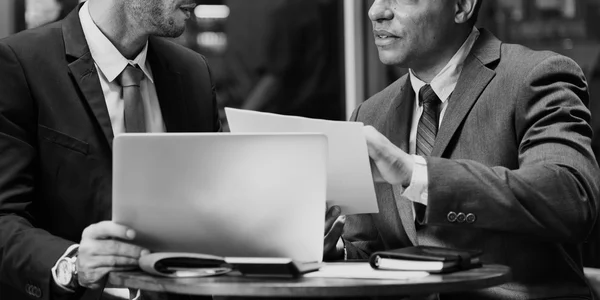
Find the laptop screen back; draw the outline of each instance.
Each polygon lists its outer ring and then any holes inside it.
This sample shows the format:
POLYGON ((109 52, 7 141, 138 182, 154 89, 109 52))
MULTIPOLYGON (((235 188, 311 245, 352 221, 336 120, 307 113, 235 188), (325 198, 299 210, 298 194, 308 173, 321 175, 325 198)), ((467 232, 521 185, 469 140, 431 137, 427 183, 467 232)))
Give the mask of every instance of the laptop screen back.
POLYGON ((287 257, 301 262, 322 261, 326 184, 327 138, 320 134, 224 134, 128 134, 119 136, 114 140, 113 175, 113 221, 133 228, 137 234, 134 243, 148 248, 153 252, 190 252, 232 257, 287 257))

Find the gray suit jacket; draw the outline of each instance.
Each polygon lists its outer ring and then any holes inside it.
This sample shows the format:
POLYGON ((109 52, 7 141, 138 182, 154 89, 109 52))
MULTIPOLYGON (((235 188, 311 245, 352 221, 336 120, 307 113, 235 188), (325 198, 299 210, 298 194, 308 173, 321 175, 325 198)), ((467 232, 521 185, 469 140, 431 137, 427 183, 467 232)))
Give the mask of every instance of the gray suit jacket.
MULTIPOLYGON (((549 52, 536 52, 521 46, 505 44, 484 29, 469 55, 439 130, 432 156, 427 158, 429 183, 426 225, 417 230, 416 239, 406 232, 415 231, 410 200, 400 197, 401 191, 387 184, 376 184, 380 214, 349 216, 344 234, 349 258, 364 258, 376 250, 399 248, 419 244, 484 250, 483 262, 511 266, 514 281, 499 287, 457 295, 442 295, 442 298, 523 299, 559 296, 577 296, 590 297, 590 290, 582 271, 580 246, 587 238, 596 218, 599 195, 600 173, 590 146, 592 134, 589 111, 586 107, 589 97, 583 72, 571 59, 549 52), (449 212, 473 214, 474 222, 449 222, 449 212)), ((408 78, 404 76, 357 108, 352 119, 373 126, 406 152, 415 97, 408 78)))

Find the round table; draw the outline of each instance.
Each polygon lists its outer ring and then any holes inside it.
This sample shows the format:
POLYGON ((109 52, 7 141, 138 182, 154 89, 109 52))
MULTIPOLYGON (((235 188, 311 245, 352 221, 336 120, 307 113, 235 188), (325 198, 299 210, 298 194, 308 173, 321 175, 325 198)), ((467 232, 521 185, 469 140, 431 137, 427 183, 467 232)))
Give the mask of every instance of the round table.
POLYGON ((200 296, 235 296, 258 297, 348 297, 379 296, 401 296, 456 292, 482 289, 502 284, 508 282, 512 276, 509 267, 498 265, 486 265, 480 268, 448 274, 434 275, 416 279, 396 280, 311 278, 302 277, 293 279, 265 278, 234 276, 226 276, 198 278, 165 278, 152 276, 140 271, 130 272, 114 272, 109 275, 109 284, 116 287, 124 287, 149 291, 200 296))

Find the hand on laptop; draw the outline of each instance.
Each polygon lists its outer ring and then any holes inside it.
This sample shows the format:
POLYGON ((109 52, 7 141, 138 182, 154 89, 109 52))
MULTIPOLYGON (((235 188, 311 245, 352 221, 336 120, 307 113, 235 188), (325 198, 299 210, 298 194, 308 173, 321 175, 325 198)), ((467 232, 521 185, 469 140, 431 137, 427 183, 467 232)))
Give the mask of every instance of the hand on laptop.
POLYGON ((345 216, 342 216, 340 207, 336 206, 333 206, 327 210, 325 218, 325 225, 324 248, 324 256, 323 256, 325 260, 336 260, 343 259, 343 242, 341 241, 341 237, 343 230, 345 222, 345 216))
POLYGON ((83 232, 78 252, 77 264, 78 278, 79 284, 84 287, 93 289, 100 288, 101 281, 110 271, 121 270, 138 267, 138 260, 141 256, 149 254, 148 250, 125 242, 130 241, 135 237, 135 232, 128 228, 110 221, 105 221, 88 226, 83 232))

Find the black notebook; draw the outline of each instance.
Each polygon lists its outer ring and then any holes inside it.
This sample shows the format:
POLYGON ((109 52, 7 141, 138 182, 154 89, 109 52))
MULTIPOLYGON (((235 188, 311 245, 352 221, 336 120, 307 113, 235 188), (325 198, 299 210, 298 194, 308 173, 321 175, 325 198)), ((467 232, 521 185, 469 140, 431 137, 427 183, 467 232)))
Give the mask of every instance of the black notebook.
POLYGON ((386 251, 375 252, 371 256, 369 262, 373 268, 383 270, 425 271, 432 273, 446 273, 474 268, 481 266, 480 257, 482 252, 478 250, 463 250, 457 249, 426 246, 416 246, 386 251))
POLYGON ((287 258, 259 258, 225 257, 194 253, 153 253, 140 258, 139 263, 141 269, 151 274, 169 277, 200 277, 221 275, 232 271, 236 271, 246 276, 277 277, 298 277, 306 273, 318 270, 322 264, 320 263, 300 263, 287 258))

